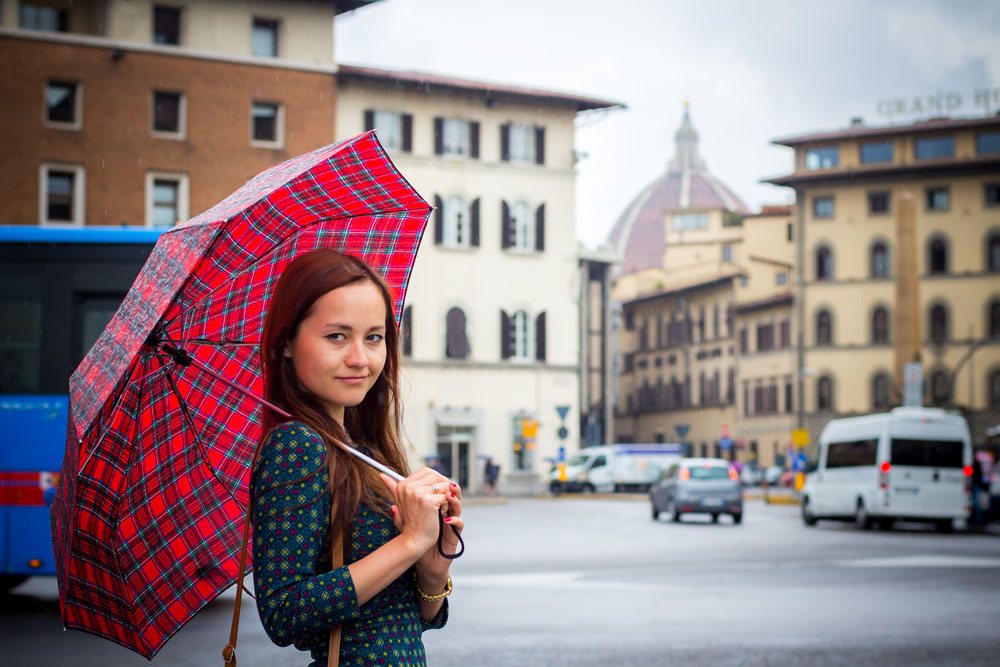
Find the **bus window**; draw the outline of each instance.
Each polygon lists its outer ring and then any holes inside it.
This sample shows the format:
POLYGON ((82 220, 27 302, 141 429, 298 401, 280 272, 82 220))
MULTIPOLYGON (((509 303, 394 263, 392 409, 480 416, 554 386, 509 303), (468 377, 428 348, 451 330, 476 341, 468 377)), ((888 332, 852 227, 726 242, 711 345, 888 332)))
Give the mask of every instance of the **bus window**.
POLYGON ((41 341, 42 317, 42 283, 40 275, 1 275, 0 280, 0 394, 23 394, 38 393, 40 389, 41 341))
POLYGON ((109 322, 126 296, 125 292, 115 294, 101 293, 76 293, 75 338, 76 342, 73 363, 75 368, 94 344, 109 322))

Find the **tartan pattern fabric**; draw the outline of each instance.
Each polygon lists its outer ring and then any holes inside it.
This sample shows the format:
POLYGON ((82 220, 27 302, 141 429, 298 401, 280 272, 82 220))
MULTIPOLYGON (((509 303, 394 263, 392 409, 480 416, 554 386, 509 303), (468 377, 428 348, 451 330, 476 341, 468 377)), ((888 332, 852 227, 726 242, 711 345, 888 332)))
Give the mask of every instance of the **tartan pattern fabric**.
POLYGON ((269 637, 277 644, 310 651, 315 667, 327 665, 329 630, 335 625, 342 625, 340 663, 341 667, 363 667, 389 665, 396 667, 422 667, 426 664, 421 632, 445 626, 448 616, 447 599, 434 623, 422 622, 411 569, 359 607, 348 565, 372 553, 398 534, 391 518, 362 504, 352 526, 344 566, 329 570, 330 517, 331 506, 326 458, 327 449, 320 435, 303 423, 289 422, 274 428, 265 442, 253 476, 254 587, 257 594, 258 613, 269 637))
POLYGON ((70 378, 70 417, 66 454, 52 510, 52 530, 64 626, 104 636, 149 658, 207 602, 235 582, 252 458, 260 438, 260 403, 195 367, 181 367, 156 347, 153 338, 176 344, 228 380, 262 394, 258 348, 266 307, 279 275, 293 258, 315 248, 332 248, 362 258, 384 276, 394 292, 394 312, 399 322, 410 272, 431 209, 391 164, 372 132, 294 158, 259 174, 230 197, 188 222, 164 233, 114 318, 70 378))

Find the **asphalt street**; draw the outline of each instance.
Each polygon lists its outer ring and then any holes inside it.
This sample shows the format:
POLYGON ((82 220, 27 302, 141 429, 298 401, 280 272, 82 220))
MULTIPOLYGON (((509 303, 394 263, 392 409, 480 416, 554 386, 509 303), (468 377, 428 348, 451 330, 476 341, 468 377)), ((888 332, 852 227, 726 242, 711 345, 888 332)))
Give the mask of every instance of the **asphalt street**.
MULTIPOLYGON (((566 497, 467 507, 467 554, 455 564, 451 622, 445 630, 424 634, 430 667, 653 667, 663 665, 761 666, 782 665, 998 665, 1000 659, 1000 538, 995 534, 939 534, 918 525, 902 525, 891 532, 860 532, 846 525, 823 523, 809 529, 800 522, 796 507, 747 502, 743 525, 691 517, 678 524, 652 520, 644 500, 566 497)), ((34 578, 0 606, 0 665, 90 666, 113 667, 149 664, 144 659, 108 642, 78 632, 61 630, 54 581, 34 578)), ((227 638, 233 598, 227 593, 180 631, 153 661, 154 666, 221 665, 219 653, 227 638)), ((268 643, 251 600, 243 606, 239 667, 306 665, 307 655, 268 643)))

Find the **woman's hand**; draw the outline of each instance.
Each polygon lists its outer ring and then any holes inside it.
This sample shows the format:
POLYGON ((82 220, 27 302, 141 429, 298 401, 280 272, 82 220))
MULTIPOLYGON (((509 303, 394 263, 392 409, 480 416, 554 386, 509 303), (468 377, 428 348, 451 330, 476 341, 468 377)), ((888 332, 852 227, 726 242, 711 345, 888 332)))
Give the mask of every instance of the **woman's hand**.
POLYGON ((439 516, 449 508, 448 492, 450 482, 439 473, 429 468, 422 468, 399 483, 385 475, 379 475, 392 495, 395 502, 391 508, 395 525, 401 535, 412 543, 417 553, 423 554, 436 545, 439 531, 439 516))

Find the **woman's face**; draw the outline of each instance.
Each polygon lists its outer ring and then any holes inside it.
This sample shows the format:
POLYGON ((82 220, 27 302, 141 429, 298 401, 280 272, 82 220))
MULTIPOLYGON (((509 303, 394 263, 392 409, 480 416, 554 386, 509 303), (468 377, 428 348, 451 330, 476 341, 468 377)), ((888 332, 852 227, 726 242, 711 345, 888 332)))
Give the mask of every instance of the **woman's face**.
POLYGON ((283 354, 292 362, 297 377, 302 386, 322 401, 336 420, 342 424, 345 407, 359 404, 376 381, 384 367, 386 359, 385 327, 386 311, 383 298, 378 288, 372 282, 360 282, 329 291, 317 300, 308 316, 302 320, 295 336, 286 346, 283 354))

